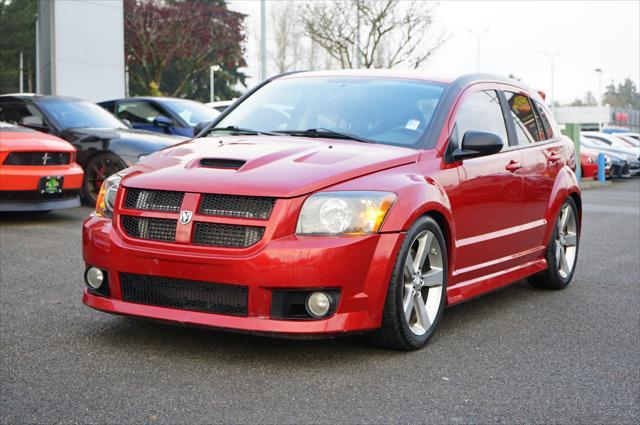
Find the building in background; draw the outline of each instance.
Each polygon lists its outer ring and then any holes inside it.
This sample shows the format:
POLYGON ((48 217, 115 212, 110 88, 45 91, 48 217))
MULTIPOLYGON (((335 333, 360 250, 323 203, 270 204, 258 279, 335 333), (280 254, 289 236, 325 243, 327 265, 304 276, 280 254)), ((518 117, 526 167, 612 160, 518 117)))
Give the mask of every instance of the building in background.
POLYGON ((125 96, 125 74, 123 8, 123 0, 53 0, 38 2, 37 42, 36 65, 36 87, 38 93, 73 96, 96 102, 125 96))
POLYGON ((555 117, 559 124, 578 124, 581 130, 590 131, 598 131, 601 124, 603 129, 623 129, 633 132, 640 132, 640 111, 632 109, 621 108, 605 105, 603 106, 557 106, 555 109, 555 117))

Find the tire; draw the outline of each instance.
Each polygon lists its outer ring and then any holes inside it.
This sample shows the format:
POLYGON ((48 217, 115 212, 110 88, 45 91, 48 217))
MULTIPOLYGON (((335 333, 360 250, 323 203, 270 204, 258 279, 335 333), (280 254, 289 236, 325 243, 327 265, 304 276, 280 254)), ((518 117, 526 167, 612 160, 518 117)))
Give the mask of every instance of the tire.
POLYGON ((580 237, 580 223, 578 219, 578 213, 576 205, 572 198, 568 197, 563 204, 555 221, 551 239, 546 249, 545 256, 548 266, 546 270, 527 279, 531 285, 538 288, 551 289, 564 289, 569 285, 575 272, 578 256, 580 237), (564 211, 572 213, 564 225, 561 222, 564 211), (561 254, 564 254, 564 264, 563 266, 561 254), (560 231, 562 226, 562 234, 560 231))
POLYGON ((368 341, 376 346, 401 350, 415 350, 424 346, 432 335, 440 322, 445 305, 448 268, 447 248, 443 234, 437 223, 430 217, 425 216, 417 220, 408 231, 396 258, 386 297, 381 327, 367 335, 368 341), (423 257, 422 264, 416 269, 415 264, 419 263, 418 254, 425 251, 424 245, 427 252, 423 257), (405 313, 404 303, 409 306, 409 318, 405 313), (424 302, 424 309, 419 308, 418 302, 424 302), (430 270, 421 271, 428 266, 430 270))
POLYGON ((91 206, 95 205, 98 193, 104 180, 111 175, 127 167, 122 159, 116 155, 108 152, 104 152, 96 155, 91 158, 84 169, 84 175, 81 194, 82 199, 84 203, 91 206))

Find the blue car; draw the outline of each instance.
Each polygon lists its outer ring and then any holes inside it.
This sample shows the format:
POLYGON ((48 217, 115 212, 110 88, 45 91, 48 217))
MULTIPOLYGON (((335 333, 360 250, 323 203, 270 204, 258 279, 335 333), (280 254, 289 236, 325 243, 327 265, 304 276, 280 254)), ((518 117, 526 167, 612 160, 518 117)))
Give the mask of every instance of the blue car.
POLYGON ((98 104, 122 120, 130 124, 132 128, 188 137, 194 137, 194 127, 199 123, 212 121, 221 113, 217 110, 210 108, 199 102, 184 99, 163 97, 135 97, 129 98, 107 101, 98 104))

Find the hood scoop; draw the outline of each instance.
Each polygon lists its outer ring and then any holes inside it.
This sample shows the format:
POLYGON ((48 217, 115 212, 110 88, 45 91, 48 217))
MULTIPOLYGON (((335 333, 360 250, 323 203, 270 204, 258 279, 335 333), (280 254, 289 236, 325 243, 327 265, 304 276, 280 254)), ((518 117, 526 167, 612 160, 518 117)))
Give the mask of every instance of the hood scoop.
POLYGON ((246 162, 245 160, 230 159, 224 158, 204 158, 200 160, 199 164, 201 167, 212 168, 227 169, 236 170, 242 167, 246 162))

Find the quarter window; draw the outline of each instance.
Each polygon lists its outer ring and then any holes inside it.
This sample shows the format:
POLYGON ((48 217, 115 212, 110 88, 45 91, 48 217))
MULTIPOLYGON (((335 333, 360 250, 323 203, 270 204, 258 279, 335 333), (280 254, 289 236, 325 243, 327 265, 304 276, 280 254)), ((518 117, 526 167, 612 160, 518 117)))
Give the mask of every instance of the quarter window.
POLYGON ((550 139, 554 138, 553 129, 548 118, 547 113, 543 105, 536 101, 536 105, 539 113, 541 123, 543 128, 546 135, 546 139, 550 139))
POLYGON ((457 113, 456 124, 458 131, 458 135, 460 142, 463 138, 465 133, 470 130, 488 132, 496 134, 501 137, 504 146, 507 142, 507 136, 504 118, 497 93, 496 91, 490 90, 473 93, 465 99, 457 113))
POLYGON ((531 141, 538 141, 542 140, 541 133, 543 136, 542 130, 538 124, 531 101, 527 96, 510 92, 504 92, 505 97, 510 108, 516 131, 519 145, 525 145, 531 143, 531 141))

